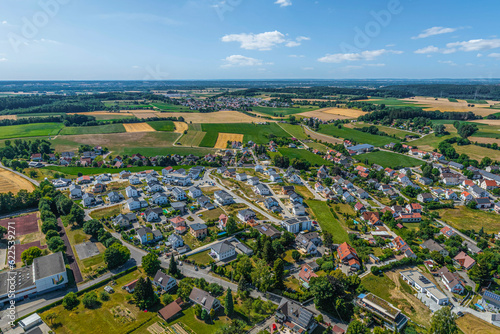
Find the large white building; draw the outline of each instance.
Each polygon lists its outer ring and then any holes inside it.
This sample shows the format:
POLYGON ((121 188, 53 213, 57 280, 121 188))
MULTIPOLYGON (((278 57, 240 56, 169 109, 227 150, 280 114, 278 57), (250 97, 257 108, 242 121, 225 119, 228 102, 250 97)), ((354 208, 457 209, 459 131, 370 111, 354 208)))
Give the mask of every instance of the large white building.
POLYGON ((299 232, 307 230, 311 230, 312 226, 312 222, 310 218, 306 217, 297 217, 288 219, 282 221, 282 227, 286 229, 288 232, 295 233, 299 233, 299 232))
POLYGON ((62 251, 56 253, 40 257, 34 259, 33 264, 10 271, 0 273, 0 306, 10 303, 9 295, 15 291, 15 300, 17 301, 36 296, 43 293, 66 287, 68 279, 62 251))
POLYGON ((400 274, 404 281, 406 282, 416 290, 419 292, 424 293, 431 299, 435 302, 440 305, 447 305, 449 301, 447 296, 437 288, 435 284, 433 283, 420 272, 415 270, 407 270, 405 271, 401 271, 400 274))

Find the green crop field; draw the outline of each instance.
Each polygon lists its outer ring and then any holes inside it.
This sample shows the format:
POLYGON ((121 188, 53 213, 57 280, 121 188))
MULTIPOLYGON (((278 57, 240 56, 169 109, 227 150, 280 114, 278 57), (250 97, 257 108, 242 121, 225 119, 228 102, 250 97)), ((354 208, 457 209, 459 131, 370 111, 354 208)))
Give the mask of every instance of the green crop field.
POLYGON ((449 102, 458 102, 458 100, 454 98, 448 98, 449 102))
POLYGON ((65 113, 60 112, 56 112, 52 113, 29 113, 16 115, 18 119, 21 118, 38 117, 42 117, 57 116, 61 116, 65 114, 65 113))
POLYGON ((4 126, 0 127, 0 139, 21 138, 25 137, 46 136, 53 136, 58 134, 63 127, 63 123, 36 123, 34 124, 26 124, 20 125, 4 126))
POLYGON ((278 137, 291 137, 286 132, 275 123, 272 123, 263 125, 244 123, 235 123, 233 124, 202 124, 202 129, 206 134, 200 144, 203 147, 214 147, 217 141, 218 135, 220 133, 224 133, 243 134, 245 143, 250 140, 258 144, 264 144, 269 142, 268 135, 273 134, 278 137))
POLYGON ((316 106, 299 106, 287 108, 259 107, 261 106, 257 107, 252 107, 252 111, 263 114, 271 116, 284 116, 296 114, 315 110, 320 108, 316 106))
POLYGON ((382 151, 367 153, 356 156, 356 159, 363 162, 367 159, 370 164, 377 164, 385 168, 389 167, 393 168, 397 166, 406 167, 412 167, 421 165, 424 162, 408 156, 390 152, 382 151))
POLYGON ((357 130, 345 127, 338 129, 338 127, 332 124, 327 125, 321 125, 318 132, 335 137, 340 138, 351 140, 360 143, 370 144, 376 146, 383 146, 392 142, 396 143, 401 141, 399 139, 385 136, 374 135, 357 130))
POLYGON ((295 159, 295 158, 305 160, 310 162, 311 164, 320 166, 324 164, 325 165, 329 165, 333 164, 330 161, 324 160, 322 156, 321 155, 317 155, 309 151, 304 149, 284 148, 279 148, 278 150, 282 156, 288 156, 290 160, 295 159))
POLYGON ((164 112, 197 112, 199 111, 192 110, 188 107, 180 105, 177 105, 165 103, 152 103, 151 105, 159 109, 164 112))
POLYGON ((280 123, 279 126, 283 128, 285 131, 289 133, 294 137, 300 140, 303 140, 308 138, 304 131, 303 127, 299 125, 294 125, 286 123, 280 123))
POLYGON ((92 117, 96 117, 94 118, 98 121, 104 120, 102 121, 118 120, 131 118, 136 116, 132 115, 134 114, 122 113, 118 113, 98 114, 94 114, 96 113, 92 114, 92 117))
POLYGON ((175 126, 173 122, 174 121, 156 121, 152 122, 148 122, 149 125, 157 131, 170 131, 170 132, 175 130, 175 126))
POLYGON ((123 124, 111 124, 95 126, 70 127, 66 127, 61 130, 60 135, 75 135, 96 134, 100 134, 119 133, 126 132, 123 124))
POLYGON ((180 139, 179 142, 184 146, 199 146, 204 137, 206 133, 201 131, 189 130, 188 130, 187 134, 183 135, 180 139))
POLYGON ((327 231, 331 233, 334 243, 342 243, 348 241, 348 234, 341 225, 331 212, 326 202, 315 200, 306 200, 305 202, 312 211, 323 232, 327 231))
POLYGON ((393 128, 394 127, 389 127, 380 125, 376 125, 365 123, 357 123, 355 128, 360 128, 369 126, 373 126, 377 127, 380 131, 387 133, 389 135, 394 135, 398 138, 402 139, 406 137, 408 135, 412 135, 412 133, 407 131, 402 130, 393 128))
POLYGON ((413 103, 411 102, 393 98, 381 99, 375 97, 370 99, 373 101, 364 101, 371 103, 379 105, 384 104, 387 106, 398 107, 416 107, 420 108, 424 105, 413 103))

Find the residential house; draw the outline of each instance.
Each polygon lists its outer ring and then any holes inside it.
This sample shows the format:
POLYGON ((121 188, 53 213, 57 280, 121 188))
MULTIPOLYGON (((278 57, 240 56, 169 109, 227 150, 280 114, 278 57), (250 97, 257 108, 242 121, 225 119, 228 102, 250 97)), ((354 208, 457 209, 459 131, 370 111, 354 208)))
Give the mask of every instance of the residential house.
POLYGON ((234 200, 232 196, 224 190, 219 190, 214 193, 215 201, 218 205, 222 206, 229 205, 234 203, 234 200))
POLYGON ((450 292, 459 294, 463 294, 465 290, 465 284, 462 277, 459 274, 455 273, 451 273, 446 266, 444 266, 438 270, 438 274, 441 276, 441 280, 442 282, 447 288, 450 292))
POLYGON ((492 190, 498 187, 496 181, 492 180, 483 180, 481 183, 481 188, 485 190, 492 190))
POLYGON ((176 217, 170 219, 171 225, 173 226, 175 233, 180 234, 182 234, 186 232, 187 230, 187 225, 185 219, 180 216, 176 216, 176 217))
POLYGON ((293 186, 282 186, 281 191, 283 195, 288 195, 292 193, 295 193, 295 187, 293 186))
POLYGON ((171 206, 174 211, 179 211, 181 215, 182 214, 185 214, 187 211, 186 207, 186 203, 182 201, 177 201, 179 202, 171 202, 171 206))
POLYGON ((356 201, 356 200, 350 193, 346 191, 347 192, 344 192, 342 197, 344 201, 347 201, 345 202, 350 203, 356 201))
POLYGON ((422 211, 422 206, 420 204, 416 203, 410 203, 408 204, 407 204, 405 208, 406 208, 407 212, 412 213, 421 213, 422 211))
POLYGON ((260 183, 255 186, 254 187, 253 189, 256 194, 263 196, 267 196, 271 194, 271 192, 268 186, 264 184, 260 183))
POLYGON ((101 193, 105 191, 106 189, 106 185, 98 181, 96 181, 92 189, 92 192, 95 193, 101 193))
POLYGON ((302 231, 309 230, 311 230, 312 226, 312 221, 307 217, 296 217, 292 218, 286 219, 282 221, 282 227, 286 229, 289 232, 294 233, 298 233, 302 231))
POLYGON ((271 239, 275 239, 280 237, 281 236, 281 232, 272 225, 270 224, 263 224, 255 227, 255 229, 261 234, 270 237, 271 239))
POLYGON ((301 269, 298 275, 300 280, 302 281, 304 286, 307 288, 309 287, 310 279, 314 277, 318 277, 318 276, 314 271, 309 264, 306 263, 301 266, 301 269))
POLYGON ((168 198, 166 194, 162 192, 158 192, 154 194, 152 198, 152 202, 157 205, 159 205, 159 206, 168 204, 168 198))
POLYGON ((226 225, 228 220, 228 218, 225 214, 221 214, 218 219, 218 227, 220 230, 224 230, 226 229, 226 225))
POLYGON ((236 255, 236 251, 235 248, 229 241, 225 240, 225 241, 220 242, 211 246, 211 250, 210 255, 215 259, 218 261, 222 261, 232 257, 236 255))
POLYGON ((398 175, 397 180, 401 183, 407 182, 411 181, 409 177, 402 173, 398 175))
POLYGON ((282 209, 281 208, 277 200, 273 197, 266 197, 263 203, 266 209, 273 212, 281 212, 282 209))
POLYGON ((318 233, 316 232, 312 232, 306 233, 302 232, 297 235, 297 236, 295 240, 295 243, 298 249, 308 254, 312 254, 313 255, 317 253, 317 248, 321 243, 321 239, 318 233))
POLYGON ((423 185, 431 185, 433 182, 433 180, 429 178, 425 177, 420 177, 418 180, 419 183, 423 185))
POLYGON ((447 226, 444 226, 439 232, 447 238, 448 238, 452 237, 456 235, 456 232, 454 230, 447 226))
POLYGON ((187 197, 185 191, 177 187, 174 187, 171 192, 172 192, 173 197, 178 201, 182 201, 187 199, 187 197))
POLYGON ((357 202, 354 207, 355 210, 362 213, 362 212, 366 211, 365 207, 364 206, 361 202, 357 202))
POLYGON ((199 305, 209 314, 212 309, 216 310, 221 307, 220 301, 209 293, 196 287, 194 287, 191 292, 189 298, 192 302, 199 305))
POLYGON ((199 187, 195 186, 191 187, 189 189, 188 195, 192 198, 197 198, 203 195, 203 194, 199 187))
POLYGON ((63 178, 59 178, 55 180, 52 180, 52 184, 57 188, 66 187, 70 185, 71 185, 72 180, 63 178))
POLYGON ((163 214, 163 210, 160 208, 149 208, 145 211, 144 215, 145 213, 144 217, 147 222, 153 222, 159 220, 161 215, 163 214))
POLYGON ((109 202, 114 203, 115 203, 119 202, 123 200, 123 196, 119 193, 115 191, 111 191, 113 192, 109 192, 107 196, 108 196, 108 198, 109 202))
POLYGON ((138 220, 135 214, 133 213, 129 213, 125 214, 120 214, 114 218, 113 223, 115 225, 119 226, 123 228, 127 228, 131 226, 132 224, 137 222, 138 220))
POLYGON ((417 200, 422 203, 425 203, 433 201, 434 199, 432 195, 433 194, 427 193, 421 193, 417 195, 417 200))
POLYGON ((255 186, 260 183, 260 182, 259 178, 255 176, 256 177, 252 177, 247 180, 248 184, 252 186, 255 186))
POLYGON ((356 196, 360 198, 361 199, 365 199, 370 198, 369 194, 363 189, 359 188, 356 192, 356 196))
POLYGON ((480 198, 474 198, 473 200, 476 204, 476 208, 481 209, 489 208, 493 205, 492 204, 488 197, 484 197, 480 198))
POLYGON ((306 211, 304 205, 300 204, 295 204, 292 208, 292 213, 297 216, 299 216, 306 215, 306 211))
POLYGON ((170 303, 158 311, 158 312, 163 319, 168 322, 173 320, 175 316, 179 314, 182 310, 182 306, 181 306, 183 303, 181 298, 177 298, 176 300, 170 303))
POLYGON ((84 193, 82 197, 82 204, 84 207, 88 207, 94 205, 96 201, 94 195, 91 193, 84 193))
POLYGON ((243 182, 247 180, 247 176, 246 173, 239 173, 236 175, 236 179, 237 181, 241 181, 243 182))
POLYGON ((136 197, 138 196, 138 192, 136 188, 133 186, 128 186, 126 189, 126 193, 127 197, 131 198, 136 197))
POLYGON ((177 282, 176 279, 166 274, 160 270, 158 270, 153 280, 153 284, 163 291, 167 292, 171 290, 177 286, 177 282))
POLYGON ((184 244, 184 242, 181 236, 177 234, 174 233, 169 236, 168 239, 167 239, 173 249, 176 249, 182 247, 184 244))
POLYGON ((197 238, 202 239, 206 237, 208 233, 208 229, 207 225, 199 223, 194 223, 196 224, 192 224, 189 226, 191 235, 192 235, 197 238))
POLYGON ((70 198, 74 199, 77 198, 81 198, 83 194, 82 195, 82 191, 81 186, 72 184, 69 188, 70 194, 70 198))
POLYGON ((470 192, 464 191, 460 194, 460 199, 465 202, 471 201, 471 200, 475 198, 469 193, 470 192))
POLYGON ((281 302, 276 311, 276 317, 281 323, 291 331, 297 333, 312 333, 315 329, 317 327, 317 323, 314 318, 314 314, 310 311, 296 302, 283 298, 281 302))
POLYGON ((134 175, 129 177, 129 183, 132 185, 138 185, 142 184, 142 181, 136 176, 134 175))
POLYGON ((302 204, 303 202, 303 198, 299 195, 296 193, 294 192, 289 194, 289 199, 291 203, 302 204))
POLYGON ((257 218, 256 214, 253 210, 249 209, 243 209, 245 210, 240 210, 237 215, 238 219, 239 219, 244 222, 247 222, 251 220, 256 220, 257 218))
POLYGON ((129 209, 130 210, 132 211, 147 207, 148 205, 149 204, 145 201, 142 201, 140 200, 136 197, 132 197, 127 200, 127 205, 129 209))
POLYGON ((438 243, 435 241, 431 239, 429 239, 422 243, 420 246, 423 249, 428 249, 430 253, 431 252, 438 252, 445 257, 449 255, 449 252, 438 243))
POLYGON ((464 252, 462 251, 454 257, 454 261, 462 267, 466 269, 466 270, 470 270, 476 263, 476 261, 464 252))
POLYGON ((346 241, 337 248, 337 255, 339 259, 344 265, 349 265, 352 269, 357 270, 358 270, 362 267, 361 266, 357 253, 346 241))
POLYGON ((209 198, 206 196, 203 195, 197 198, 197 200, 198 204, 203 208, 210 210, 214 209, 215 207, 211 202, 209 198))
POLYGON ((453 200, 455 201, 459 199, 459 198, 456 192, 450 189, 446 189, 445 192, 445 198, 448 200, 453 200))
POLYGON ((141 244, 145 244, 155 242, 161 240, 163 236, 162 235, 160 231, 156 230, 152 230, 148 227, 142 227, 136 230, 137 236, 141 244))
POLYGON ((407 243, 399 236, 397 236, 392 242, 394 249, 404 254, 405 257, 414 258, 416 258, 416 256, 407 243))
POLYGON ((489 197, 489 195, 487 191, 476 185, 473 186, 469 188, 470 192, 474 198, 487 197, 489 197))

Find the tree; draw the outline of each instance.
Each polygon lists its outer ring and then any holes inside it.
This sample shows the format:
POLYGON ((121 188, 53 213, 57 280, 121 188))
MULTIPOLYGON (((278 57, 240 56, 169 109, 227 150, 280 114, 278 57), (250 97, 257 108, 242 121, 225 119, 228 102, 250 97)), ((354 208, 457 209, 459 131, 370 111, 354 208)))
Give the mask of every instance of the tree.
POLYGON ((126 263, 130 258, 130 250, 126 247, 118 243, 115 243, 105 250, 104 255, 104 260, 107 265, 108 269, 114 269, 126 263))
POLYGON ((270 240, 266 240, 265 244, 264 242, 263 254, 263 258, 268 264, 273 263, 275 257, 274 252, 274 250, 272 246, 272 242, 270 240))
POLYGON ((167 293, 163 294, 163 295, 161 299, 163 304, 166 305, 167 305, 173 302, 174 300, 173 296, 167 293))
POLYGON ((161 263, 158 257, 155 253, 148 253, 148 254, 142 257, 142 266, 148 276, 154 276, 160 268, 161 263))
POLYGON ((146 310, 153 306, 158 302, 158 298, 153 289, 152 283, 148 276, 145 281, 145 279, 141 277, 138 281, 135 288, 133 296, 136 304, 141 310, 146 310))
POLYGON ((84 223, 83 227, 83 231, 87 234, 91 235, 92 237, 96 238, 99 230, 104 227, 102 225, 98 220, 92 219, 84 223))
POLYGON ((67 294, 66 295, 63 299, 62 304, 65 309, 70 310, 74 309, 75 308, 80 304, 80 299, 79 301, 78 297, 75 292, 71 292, 67 294))
POLYGON ((59 232, 58 232, 54 230, 50 230, 46 233, 45 238, 46 236, 46 240, 48 240, 53 237, 55 236, 59 236, 59 232))
POLYGON ((224 309, 227 316, 231 317, 234 311, 234 306, 232 292, 230 288, 228 288, 226 292, 225 302, 224 309))
POLYGON ((94 309, 100 306, 100 303, 98 299, 96 291, 86 292, 82 299, 82 302, 85 308, 92 309, 94 309))
POLYGON ((108 301, 110 299, 109 294, 105 291, 101 291, 99 295, 100 300, 103 301, 108 301))
POLYGON ((213 309, 211 309, 209 313, 210 317, 211 322, 215 316, 215 310, 213 309))
POLYGON ((4 238, 3 237, 7 232, 7 228, 3 227, 5 226, 0 226, 0 239, 4 238))
POLYGON ((297 250, 293 250, 291 254, 292 257, 294 261, 297 261, 295 262, 299 261, 299 260, 301 256, 301 255, 297 250))
POLYGON ((346 332, 346 334, 363 334, 367 333, 367 329, 365 325, 361 322, 357 320, 355 320, 350 323, 346 332))
POLYGON ((168 273, 173 276, 175 277, 179 274, 179 270, 178 270, 176 261, 173 254, 172 253, 169 265, 168 273))
POLYGON ((32 264, 34 259, 38 257, 42 256, 42 251, 40 248, 33 246, 35 247, 31 247, 26 250, 22 252, 21 257, 22 261, 27 265, 31 265, 32 264))
POLYGON ((226 232, 230 235, 236 232, 238 228, 237 225, 236 220, 232 217, 231 217, 227 220, 226 225, 226 232))
POLYGON ((442 124, 435 124, 434 126, 433 124, 433 129, 436 136, 440 136, 445 134, 446 133, 446 129, 444 125, 442 124))
POLYGON ((331 233, 327 232, 325 232, 323 236, 324 240, 324 243, 325 247, 330 248, 332 247, 333 243, 333 239, 331 233))
POLYGON ((70 212, 70 221, 75 223, 80 226, 82 226, 84 223, 85 214, 84 210, 77 205, 73 205, 70 212))
POLYGON ((189 283, 189 279, 183 279, 179 282, 178 291, 178 296, 184 301, 188 301, 189 299, 189 297, 193 288, 192 284, 189 283))
POLYGON ((207 311, 205 310, 207 309, 202 309, 201 315, 201 319, 205 321, 207 321, 209 319, 209 315, 207 311))
POLYGON ((455 322, 456 318, 456 315, 452 313, 450 307, 444 307, 434 313, 431 319, 431 325, 429 329, 429 334, 453 334, 458 333, 458 328, 455 322))
POLYGON ((278 258, 274 263, 274 269, 273 267, 274 273, 274 286, 279 289, 282 289, 284 286, 283 282, 284 276, 284 263, 282 259, 278 258))
POLYGON ((202 310, 201 306, 199 304, 195 304, 194 309, 194 315, 198 318, 200 319, 201 318, 202 310))
POLYGON ((47 245, 49 249, 50 250, 55 253, 61 251, 65 252, 64 251, 66 250, 66 246, 64 242, 60 236, 54 236, 47 241, 47 245))
POLYGON ((267 291, 271 287, 272 283, 272 279, 271 272, 268 265, 267 265, 266 261, 262 260, 258 260, 256 263, 251 275, 252 281, 260 291, 267 291))

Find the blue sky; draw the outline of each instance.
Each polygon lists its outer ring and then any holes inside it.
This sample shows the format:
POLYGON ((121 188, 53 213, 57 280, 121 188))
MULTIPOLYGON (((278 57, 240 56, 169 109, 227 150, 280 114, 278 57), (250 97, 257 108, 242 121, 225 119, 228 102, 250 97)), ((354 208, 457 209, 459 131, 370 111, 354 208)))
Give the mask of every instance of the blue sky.
POLYGON ((242 0, 39 0, 3 0, 0 4, 0 80, 94 80, 253 79, 280 79, 313 78, 322 79, 362 78, 500 78, 500 25, 498 18, 500 7, 498 0, 484 0, 480 2, 440 0, 242 0))

